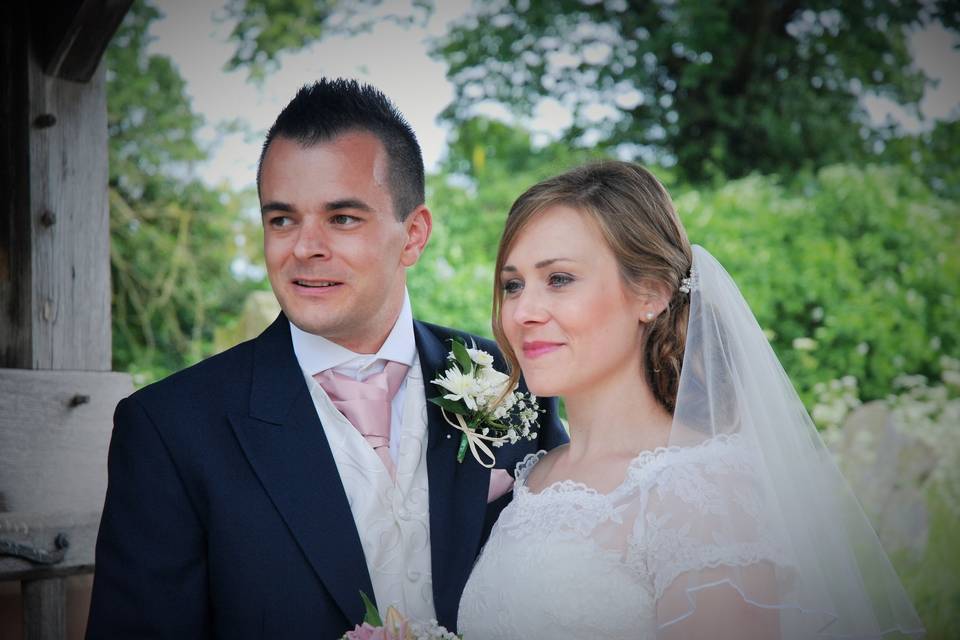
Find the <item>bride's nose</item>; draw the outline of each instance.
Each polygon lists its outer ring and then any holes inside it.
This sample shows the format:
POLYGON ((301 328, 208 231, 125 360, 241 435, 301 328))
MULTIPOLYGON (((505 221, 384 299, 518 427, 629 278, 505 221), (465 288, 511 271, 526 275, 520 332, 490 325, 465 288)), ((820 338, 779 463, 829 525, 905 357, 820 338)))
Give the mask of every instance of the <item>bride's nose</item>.
POLYGON ((546 322, 550 315, 545 301, 542 294, 526 288, 515 300, 515 305, 512 316, 515 323, 522 325, 540 324, 546 322))

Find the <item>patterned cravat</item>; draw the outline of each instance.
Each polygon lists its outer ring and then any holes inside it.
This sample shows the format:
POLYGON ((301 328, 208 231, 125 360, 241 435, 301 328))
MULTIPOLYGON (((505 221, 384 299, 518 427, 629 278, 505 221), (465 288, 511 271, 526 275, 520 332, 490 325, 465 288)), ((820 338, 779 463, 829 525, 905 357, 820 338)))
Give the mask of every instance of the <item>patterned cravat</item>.
POLYGON ((336 372, 331 369, 315 374, 314 378, 326 392, 335 406, 363 436, 378 455, 394 481, 396 471, 389 450, 392 399, 401 385, 408 369, 408 365, 389 361, 382 372, 368 377, 362 382, 336 372))

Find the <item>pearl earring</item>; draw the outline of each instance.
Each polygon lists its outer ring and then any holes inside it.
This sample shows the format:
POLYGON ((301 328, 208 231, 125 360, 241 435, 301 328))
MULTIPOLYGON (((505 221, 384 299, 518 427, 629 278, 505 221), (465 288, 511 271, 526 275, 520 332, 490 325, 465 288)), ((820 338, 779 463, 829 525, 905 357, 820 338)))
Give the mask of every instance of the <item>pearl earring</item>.
POLYGON ((649 310, 646 314, 646 319, 648 322, 653 320, 654 316, 655 318, 655 313, 649 310))

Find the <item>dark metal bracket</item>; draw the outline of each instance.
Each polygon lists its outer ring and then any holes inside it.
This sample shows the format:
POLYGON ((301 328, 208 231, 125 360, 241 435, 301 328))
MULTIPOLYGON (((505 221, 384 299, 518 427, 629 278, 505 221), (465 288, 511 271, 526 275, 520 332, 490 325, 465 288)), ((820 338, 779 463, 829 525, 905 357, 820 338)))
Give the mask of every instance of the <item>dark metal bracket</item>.
POLYGON ((54 565, 60 563, 64 558, 69 545, 69 540, 65 533, 58 533, 54 541, 55 551, 48 551, 25 544, 15 542, 8 540, 0 539, 0 556, 13 556, 41 565, 54 565))

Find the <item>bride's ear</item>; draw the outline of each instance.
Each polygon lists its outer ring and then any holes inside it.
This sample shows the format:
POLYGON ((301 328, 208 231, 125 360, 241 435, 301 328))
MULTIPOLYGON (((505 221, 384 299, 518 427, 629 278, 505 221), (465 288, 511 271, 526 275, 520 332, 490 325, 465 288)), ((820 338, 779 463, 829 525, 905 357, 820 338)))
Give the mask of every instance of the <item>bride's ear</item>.
POLYGON ((640 323, 649 323, 655 320, 666 308, 670 299, 670 292, 668 287, 663 283, 655 281, 649 281, 643 284, 643 291, 638 295, 639 319, 640 323))

